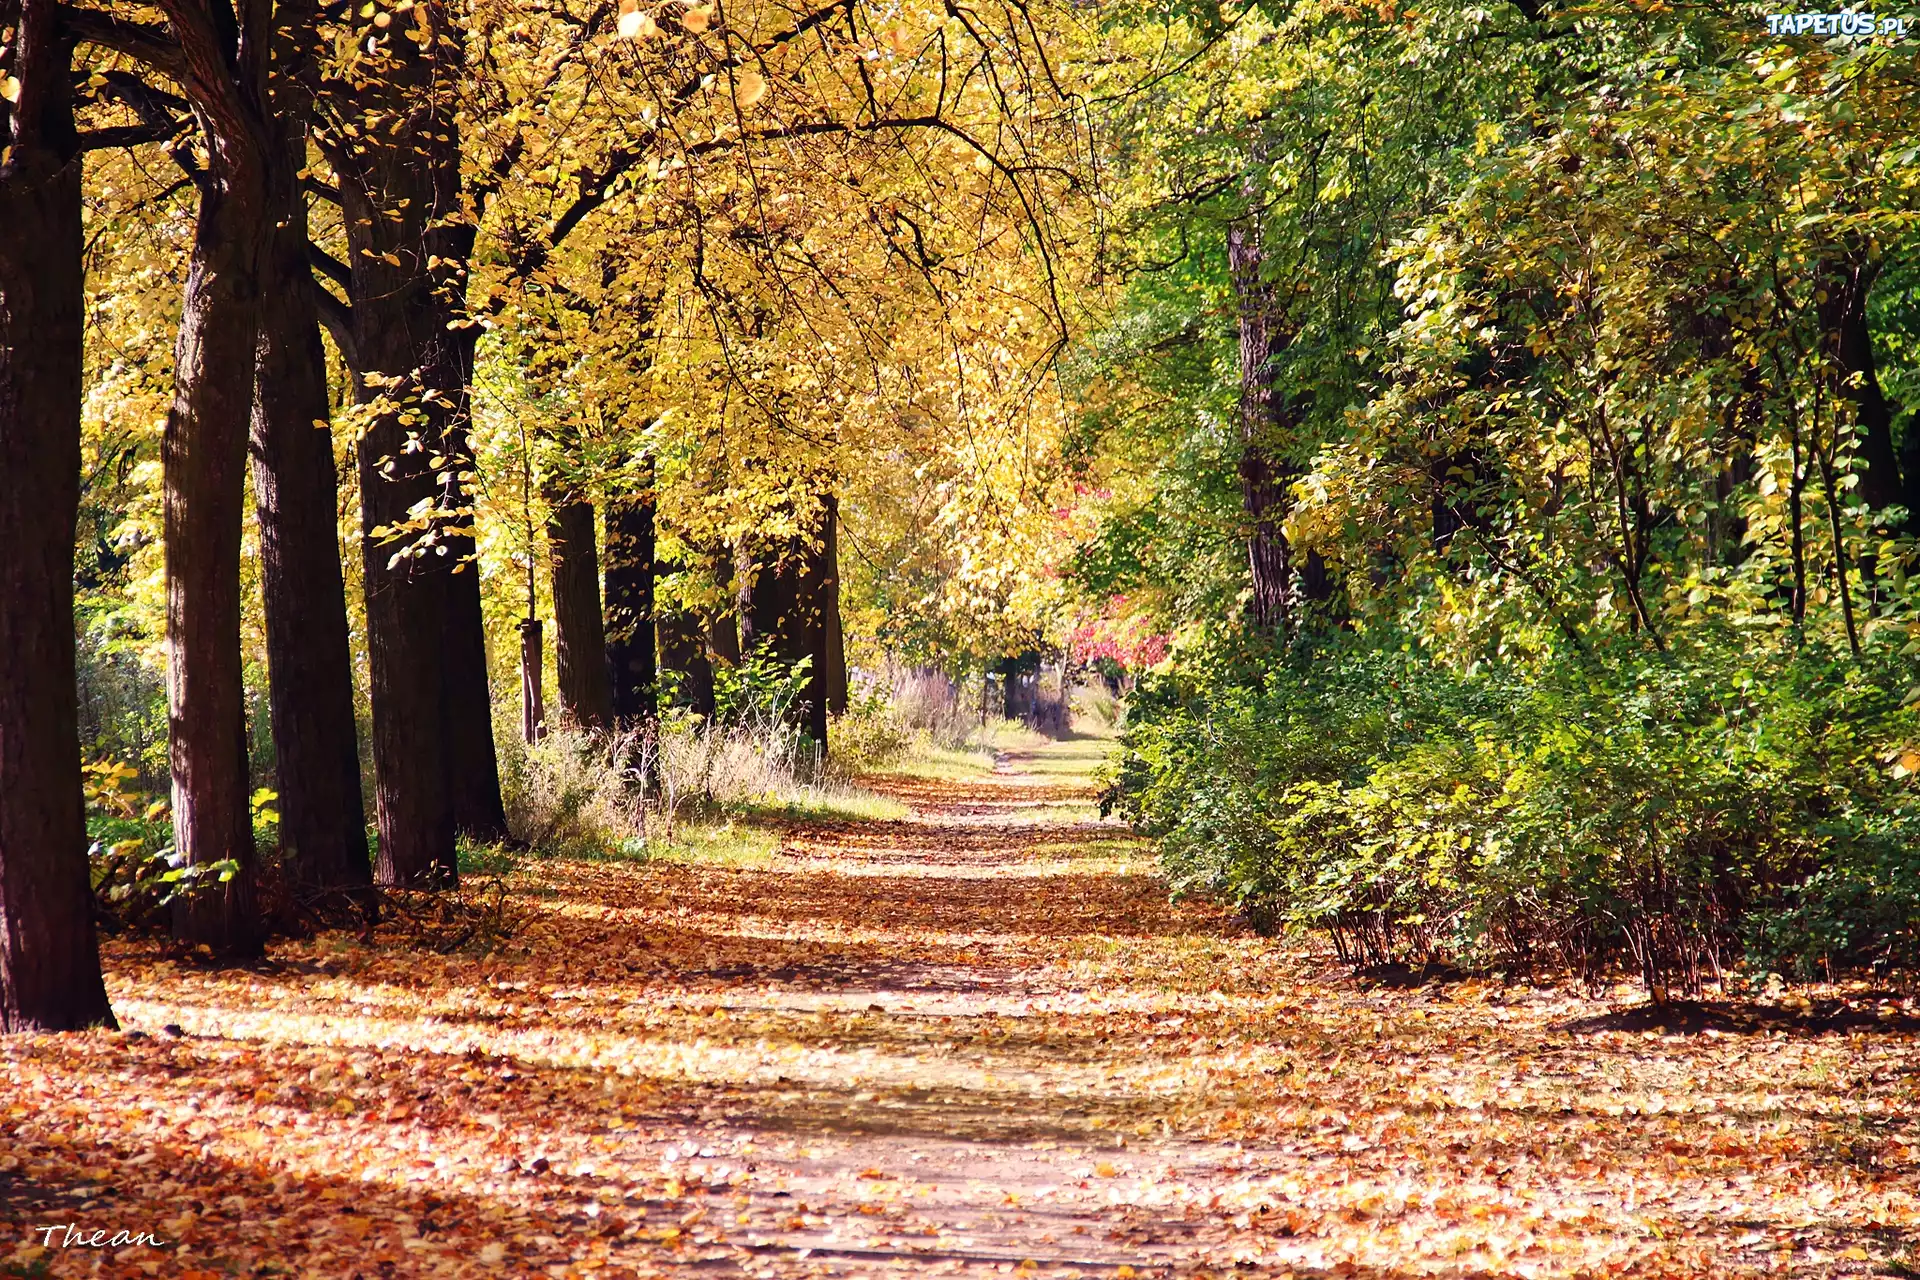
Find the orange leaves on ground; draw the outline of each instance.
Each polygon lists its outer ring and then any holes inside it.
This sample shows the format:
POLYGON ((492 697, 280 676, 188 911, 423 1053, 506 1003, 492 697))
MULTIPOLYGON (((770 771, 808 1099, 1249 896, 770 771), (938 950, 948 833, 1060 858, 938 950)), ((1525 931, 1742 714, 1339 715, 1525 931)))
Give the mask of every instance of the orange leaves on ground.
POLYGON ((281 946, 259 970, 207 970, 125 941, 109 946, 112 994, 127 1032, 0 1040, 0 1202, 19 1223, 78 1222, 159 1233, 167 1249, 0 1255, 0 1266, 116 1276, 270 1274, 433 1276, 871 1275, 883 1271, 1157 1277, 1207 1274, 1600 1275, 1870 1274, 1917 1228, 1910 1011, 1899 994, 1827 990, 1813 1003, 1883 1010, 1826 1034, 1789 1008, 1673 1034, 1576 992, 1473 984, 1372 988, 1201 903, 1170 905, 1138 842, 1094 820, 1083 783, 1019 774, 967 782, 877 781, 918 811, 912 820, 795 826, 768 866, 525 862, 507 884, 528 925, 502 951, 444 956, 414 950, 397 928, 281 946))

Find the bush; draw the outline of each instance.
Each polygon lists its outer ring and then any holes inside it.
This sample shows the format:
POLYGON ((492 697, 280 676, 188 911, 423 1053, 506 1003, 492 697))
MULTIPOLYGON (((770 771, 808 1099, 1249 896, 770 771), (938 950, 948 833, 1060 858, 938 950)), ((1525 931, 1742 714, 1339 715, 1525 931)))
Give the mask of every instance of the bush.
POLYGON ((922 667, 890 667, 866 682, 872 706, 888 708, 891 718, 915 740, 942 750, 966 749, 980 740, 983 728, 980 685, 964 686, 937 669, 922 667))
MULTIPOLYGON (((108 931, 163 929, 168 925, 171 905, 177 899, 230 879, 240 868, 232 858, 194 866, 176 866, 173 829, 167 800, 143 794, 136 786, 138 774, 128 765, 103 760, 83 767, 90 874, 96 920, 108 931)), ((263 789, 253 795, 254 836, 259 858, 262 909, 280 926, 288 926, 276 852, 278 820, 274 793, 263 789)))
POLYGON ((925 730, 918 731, 874 690, 867 689, 851 699, 846 713, 833 719, 830 728, 832 747, 831 763, 836 772, 849 777, 875 772, 897 763, 913 750, 925 730))
POLYGON ((1883 652, 1857 664, 1811 644, 1797 649, 1728 632, 1679 654, 1607 653, 1538 670, 1492 664, 1457 672, 1412 652, 1336 636, 1263 670, 1205 658, 1177 674, 1144 677, 1129 707, 1125 751, 1107 800, 1160 842, 1177 887, 1223 893, 1261 927, 1325 927, 1343 958, 1355 963, 1464 963, 1518 970, 1567 967, 1593 978, 1624 965, 1639 973, 1656 996, 1697 990, 1740 959, 1808 974, 1840 966, 1920 961, 1920 813, 1903 758, 1916 729, 1899 659, 1883 652))
POLYGON ((645 848, 646 824, 640 784, 655 748, 635 734, 612 735, 555 729, 536 744, 527 745, 516 735, 502 737, 499 746, 502 793, 510 832, 527 846, 568 856, 600 856, 623 851, 639 854, 645 848))

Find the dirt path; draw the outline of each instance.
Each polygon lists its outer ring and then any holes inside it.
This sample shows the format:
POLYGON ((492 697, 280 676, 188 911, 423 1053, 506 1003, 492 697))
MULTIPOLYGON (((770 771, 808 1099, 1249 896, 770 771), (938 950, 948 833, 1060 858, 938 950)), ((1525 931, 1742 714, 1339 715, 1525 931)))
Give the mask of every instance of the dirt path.
POLYGON ((908 821, 808 825, 765 866, 539 863, 512 880, 513 946, 486 956, 437 956, 392 933, 285 946, 257 972, 203 970, 121 943, 110 949, 113 1000, 130 1032, 0 1040, 0 1225, 0 1274, 406 1276, 1033 1274, 1094 1276, 1910 1274, 1916 1214, 1914 1107, 1920 1088, 1909 1009, 1852 991, 1858 1027, 1813 1035, 1792 1014, 1665 1035, 1580 994, 1464 984, 1415 991, 1365 988, 1315 955, 1250 936, 1214 907, 1170 904, 1141 844, 1093 816, 1085 774, 1103 746, 1084 739, 1005 759, 991 778, 878 783, 914 808, 908 821), (173 1244, 32 1251, 49 1224, 149 1233, 173 1244))

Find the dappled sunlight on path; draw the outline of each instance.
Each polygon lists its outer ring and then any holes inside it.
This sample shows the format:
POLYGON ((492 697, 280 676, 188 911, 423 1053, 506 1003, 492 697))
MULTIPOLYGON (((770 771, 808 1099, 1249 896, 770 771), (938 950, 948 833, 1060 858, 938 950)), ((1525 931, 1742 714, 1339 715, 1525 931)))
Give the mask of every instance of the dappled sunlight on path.
POLYGON ((1096 815, 1087 774, 1106 744, 1083 738, 1004 757, 993 775, 961 781, 882 777, 871 785, 911 806, 908 820, 797 824, 767 866, 531 862, 508 882, 519 929, 491 956, 437 956, 384 929, 281 946, 259 970, 204 970, 131 943, 109 948, 111 990, 127 1031, 0 1041, 0 1216, 18 1245, 54 1222, 154 1233, 178 1246, 17 1253, 10 1265, 26 1274, 199 1276, 866 1275, 878 1274, 1283 1275, 1865 1274, 1909 1245, 1914 1217, 1913 1037, 1899 1028, 1820 1036, 1615 1029, 1605 1002, 1554 990, 1458 984, 1400 991, 1357 985, 1311 952, 1254 937, 1216 906, 1171 902, 1143 844, 1096 815))

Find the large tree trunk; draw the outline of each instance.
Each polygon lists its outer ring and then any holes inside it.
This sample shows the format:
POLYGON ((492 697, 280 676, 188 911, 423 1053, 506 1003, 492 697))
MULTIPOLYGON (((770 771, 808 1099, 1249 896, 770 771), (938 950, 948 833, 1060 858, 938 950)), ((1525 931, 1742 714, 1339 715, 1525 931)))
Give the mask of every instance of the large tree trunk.
POLYGON ((655 522, 653 493, 615 498, 606 505, 607 553, 605 570, 606 662, 611 677, 611 705, 614 722, 624 730, 641 729, 656 717, 657 687, 655 628, 655 522))
POLYGON ((697 620, 683 613, 660 615, 657 626, 660 663, 663 669, 679 673, 683 678, 680 684, 679 696, 683 703, 705 718, 712 718, 717 710, 713 668, 697 620))
POLYGON ((353 698, 351 656, 337 525, 337 493, 325 361, 309 280, 306 204, 297 175, 304 166, 310 105, 303 79, 311 53, 310 8, 281 4, 275 53, 274 106, 280 137, 269 174, 275 227, 259 329, 252 422, 253 477, 261 537, 263 593, 281 835, 285 861, 299 894, 310 899, 365 889, 371 877, 353 698))
POLYGON ((74 535, 79 492, 83 313, 81 165, 74 140, 67 45, 59 34, 53 0, 0 1, 0 28, 14 27, 11 61, 0 72, 20 82, 16 102, 0 104, 0 342, 0 637, 0 1031, 55 1030, 114 1024, 103 984, 91 911, 77 726, 73 599, 74 535))
POLYGON ((167 657, 175 846, 181 861, 197 867, 232 859, 240 869, 222 885, 207 884, 183 896, 175 911, 175 935, 228 955, 256 951, 260 941, 253 896, 253 850, 240 633, 240 556, 260 269, 256 235, 258 208, 234 200, 229 192, 204 191, 176 351, 176 389, 164 436, 167 657))
POLYGON ((609 670, 607 637, 602 617, 594 506, 588 501, 564 498, 551 504, 546 533, 552 570, 552 595, 556 634, 557 681, 563 720, 569 727, 602 730, 614 724, 615 712, 609 670))
POLYGON ((418 4, 384 33, 356 13, 359 40, 379 43, 384 59, 355 89, 334 92, 341 118, 352 124, 376 117, 389 123, 350 142, 331 128, 324 139, 341 179, 342 209, 352 269, 352 323, 360 400, 374 410, 360 448, 365 562, 380 850, 377 879, 392 884, 450 883, 456 878, 455 832, 483 841, 507 838, 492 728, 484 631, 465 479, 473 334, 461 300, 473 233, 460 203, 454 78, 461 74, 444 4, 418 4))
POLYGON ((174 912, 175 935, 227 955, 256 954, 262 941, 256 904, 240 631, 240 555, 260 304, 271 237, 267 192, 266 9, 246 5, 237 29, 228 30, 194 0, 168 0, 168 17, 180 35, 189 68, 187 88, 200 118, 211 161, 199 180, 200 204, 175 354, 175 391, 163 438, 169 714, 175 847, 182 863, 199 867, 231 860, 238 868, 224 883, 209 881, 181 897, 174 912))
MULTIPOLYGON (((487 844, 509 842, 493 727, 489 666, 476 546, 469 530, 472 525, 471 498, 457 465, 442 475, 442 508, 458 514, 445 539, 456 565, 447 587, 447 659, 442 708, 443 732, 448 735, 449 796, 456 832, 477 842, 487 844)), ((458 353, 459 364, 442 374, 441 385, 454 384, 455 416, 441 443, 449 458, 470 467, 472 452, 468 429, 473 345, 468 330, 460 330, 446 347, 458 353)))
MULTIPOLYGON (((429 449, 407 447, 424 432, 401 418, 440 410, 418 376, 412 335, 432 324, 438 313, 404 268, 396 268, 367 249, 377 243, 383 252, 419 254, 422 229, 416 217, 409 237, 398 236, 378 179, 363 186, 349 176, 341 185, 353 256, 354 338, 358 359, 357 398, 374 412, 359 444, 364 568, 379 846, 377 880, 402 887, 449 882, 456 876, 455 831, 448 787, 448 749, 441 718, 446 660, 447 590, 452 571, 434 529, 414 520, 413 511, 438 500, 439 488, 429 449), (387 248, 389 234, 401 248, 387 248)), ((402 214, 419 202, 402 194, 402 214)))
MULTIPOLYGON (((408 322, 430 323, 430 311, 405 295, 383 261, 354 254, 355 344, 364 368, 356 382, 360 403, 378 408, 359 442, 365 592, 379 843, 377 878, 383 884, 406 886, 450 882, 456 875, 453 817, 448 792, 447 749, 441 721, 449 567, 419 527, 406 528, 417 505, 437 501, 438 488, 426 450, 407 451, 409 430, 399 417, 424 391, 408 372, 415 368, 408 322), (369 373, 384 380, 377 386, 367 380, 369 373)), ((349 225, 381 221, 371 201, 359 200, 351 182, 342 184, 349 225)))
POLYGON ((1242 454, 1239 467, 1244 507, 1248 522, 1247 544, 1252 590, 1250 612, 1254 625, 1263 630, 1285 632, 1291 625, 1289 599, 1291 584, 1291 553, 1283 529, 1292 475, 1283 459, 1289 423, 1283 396, 1276 387, 1274 362, 1291 340, 1279 315, 1271 284, 1262 278, 1264 259, 1257 225, 1235 223, 1228 232, 1228 259, 1238 310, 1242 454))

